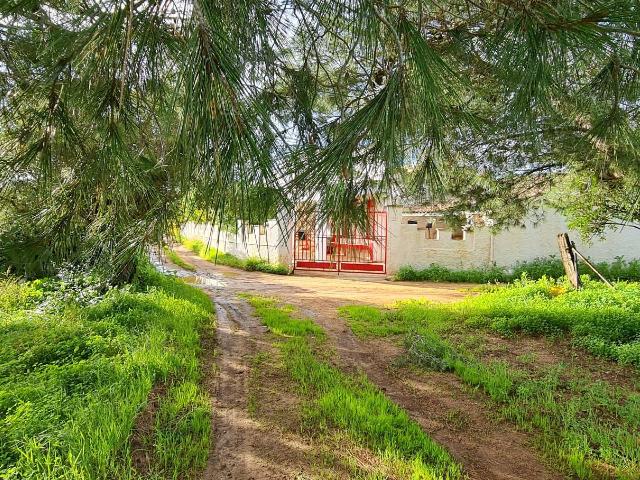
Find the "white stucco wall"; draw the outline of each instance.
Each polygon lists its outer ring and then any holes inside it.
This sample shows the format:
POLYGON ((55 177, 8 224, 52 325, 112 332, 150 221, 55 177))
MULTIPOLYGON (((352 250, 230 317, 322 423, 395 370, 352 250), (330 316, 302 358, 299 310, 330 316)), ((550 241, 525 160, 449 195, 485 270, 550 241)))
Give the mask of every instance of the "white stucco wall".
POLYGON ((402 217, 402 207, 388 207, 388 254, 387 269, 388 273, 394 273, 402 266, 409 265, 417 268, 426 267, 434 263, 451 268, 457 269, 482 266, 490 263, 491 245, 491 235, 488 229, 477 229, 466 232, 464 240, 451 240, 451 230, 446 229, 441 230, 438 239, 429 239, 425 230, 419 229, 420 225, 407 224, 406 222, 414 217, 402 217))
POLYGON ((608 231, 604 239, 595 236, 590 243, 583 241, 578 232, 570 230, 562 216, 551 210, 545 210, 541 221, 537 224, 531 219, 526 220, 524 227, 517 227, 497 233, 494 240, 494 262, 500 266, 510 266, 518 262, 530 260, 551 255, 559 256, 556 234, 567 232, 579 251, 594 261, 614 261, 616 256, 623 256, 627 259, 640 258, 640 231, 632 228, 614 229, 608 231))
POLYGON ((272 263, 283 263, 287 265, 291 265, 291 236, 284 232, 287 228, 274 219, 267 222, 266 226, 263 230, 257 225, 246 225, 244 229, 240 228, 237 234, 219 230, 209 224, 203 224, 188 222, 182 227, 181 232, 183 237, 194 240, 200 240, 205 244, 213 247, 223 252, 229 253, 243 259, 251 257, 257 257, 272 263))
POLYGON ((580 252, 595 261, 614 261, 617 256, 623 256, 627 259, 640 258, 640 231, 630 228, 608 231, 604 240, 598 237, 593 238, 591 242, 582 240, 578 232, 570 230, 562 216, 551 210, 547 210, 540 216, 526 220, 524 227, 515 227, 499 232, 494 237, 488 227, 477 227, 465 233, 465 240, 451 240, 451 230, 442 230, 438 239, 429 239, 424 229, 419 229, 425 222, 424 217, 403 216, 401 207, 388 207, 388 273, 394 273, 402 266, 409 265, 418 268, 436 264, 455 269, 478 267, 495 264, 508 267, 520 262, 553 255, 559 256, 556 235, 567 231, 580 252), (407 220, 417 220, 419 225, 406 224, 407 220))

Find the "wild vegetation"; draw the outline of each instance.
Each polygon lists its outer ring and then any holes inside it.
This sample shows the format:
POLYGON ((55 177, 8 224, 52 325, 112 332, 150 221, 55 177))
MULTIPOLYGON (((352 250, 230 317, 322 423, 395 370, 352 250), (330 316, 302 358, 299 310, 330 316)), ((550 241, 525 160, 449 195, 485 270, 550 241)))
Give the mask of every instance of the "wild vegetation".
MULTIPOLYGON (((559 279, 565 275, 564 268, 560 259, 553 256, 545 258, 539 258, 525 262, 520 262, 511 268, 492 266, 482 268, 452 269, 439 265, 433 264, 425 268, 415 268, 411 266, 402 266, 393 278, 400 281, 423 281, 446 282, 479 283, 507 283, 520 279, 524 275, 529 279, 535 280, 545 277, 559 279)), ((611 281, 640 281, 640 259, 626 260, 622 257, 618 257, 614 262, 594 262, 597 269, 604 277, 611 281)), ((580 274, 595 276, 593 272, 580 261, 578 268, 580 274)))
POLYGON ((216 248, 206 245, 200 240, 181 239, 181 241, 184 246, 205 260, 218 264, 224 265, 249 271, 257 271, 280 275, 288 275, 290 272, 288 266, 280 263, 271 263, 259 258, 255 258, 241 259, 231 254, 217 250, 216 248))
POLYGON ((52 279, 23 283, 9 279, 0 281, 0 478, 94 479, 181 478, 203 466, 209 452, 211 424, 211 401, 199 385, 201 373, 199 363, 200 333, 212 327, 212 304, 204 293, 175 279, 158 274, 151 266, 142 264, 131 286, 103 291, 84 284, 78 278, 52 279), (150 425, 139 426, 137 418, 146 407, 152 391, 164 392, 157 400, 157 412, 150 417, 150 425), (153 459, 142 471, 136 471, 135 457, 147 454, 153 459), (142 434, 137 444, 132 446, 131 439, 142 434), (133 452, 134 447, 145 451, 133 452))
POLYGON ((391 473, 401 478, 413 478, 454 479, 463 478, 461 468, 444 448, 436 443, 400 408, 392 402, 363 376, 346 375, 328 361, 324 333, 321 328, 308 319, 300 318, 292 307, 278 305, 274 299, 245 294, 246 299, 253 305, 258 316, 271 331, 283 339, 278 344, 286 370, 306 400, 304 407, 304 424, 310 433, 317 436, 332 430, 345 434, 358 445, 370 449, 391 473))
MULTIPOLYGON (((587 281, 582 291, 568 290, 566 283, 543 279, 536 281, 519 281, 507 287, 495 287, 490 291, 450 305, 424 302, 404 302, 389 310, 363 306, 344 307, 342 313, 357 336, 401 336, 407 351, 403 361, 424 369, 451 372, 467 384, 483 391, 502 417, 535 436, 537 447, 563 470, 582 479, 618 478, 625 479, 637 478, 640 473, 640 457, 636 434, 640 426, 640 396, 637 390, 637 375, 632 371, 627 373, 628 381, 623 385, 608 382, 609 369, 605 367, 602 376, 596 377, 584 366, 593 363, 586 359, 584 365, 568 363, 561 358, 555 362, 538 365, 535 352, 519 357, 513 335, 544 335, 561 342, 565 338, 577 348, 640 367, 640 317, 638 313, 638 284, 618 283, 612 291, 600 283, 587 281), (495 333, 502 335, 502 354, 488 348, 495 333)), ((538 353, 548 354, 549 345, 538 353)))

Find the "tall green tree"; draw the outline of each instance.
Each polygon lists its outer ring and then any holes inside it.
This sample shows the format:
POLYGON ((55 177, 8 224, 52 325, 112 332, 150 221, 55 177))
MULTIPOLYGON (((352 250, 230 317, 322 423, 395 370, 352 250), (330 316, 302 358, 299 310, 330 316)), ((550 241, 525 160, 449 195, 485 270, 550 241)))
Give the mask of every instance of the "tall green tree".
POLYGON ((521 215, 532 198, 558 178, 589 177, 598 184, 611 177, 623 178, 632 190, 638 169, 637 145, 639 8, 634 0, 456 0, 452 1, 320 0, 242 0, 233 2, 196 0, 5 0, 0 6, 0 90, 3 94, 0 122, 0 201, 5 212, 0 218, 0 262, 28 275, 51 273, 65 261, 95 268, 116 279, 126 279, 134 269, 136 255, 171 231, 188 209, 197 209, 213 222, 235 217, 251 218, 262 202, 255 192, 269 192, 269 204, 287 208, 312 198, 321 215, 339 222, 365 221, 363 198, 405 192, 430 197, 446 195, 458 208, 495 209, 508 204, 512 216, 521 215))

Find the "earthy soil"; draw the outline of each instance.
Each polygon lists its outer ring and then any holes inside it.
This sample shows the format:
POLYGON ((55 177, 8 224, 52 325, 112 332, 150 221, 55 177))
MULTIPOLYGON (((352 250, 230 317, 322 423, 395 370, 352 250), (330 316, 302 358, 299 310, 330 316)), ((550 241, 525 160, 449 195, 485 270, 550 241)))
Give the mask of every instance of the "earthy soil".
POLYGON ((250 363, 255 354, 268 348, 265 337, 266 329, 254 318, 248 305, 239 299, 229 289, 204 287, 211 290, 215 301, 217 321, 216 338, 217 371, 215 377, 215 387, 210 391, 213 398, 213 448, 202 478, 214 480, 231 479, 277 479, 294 478, 304 463, 304 446, 291 441, 281 435, 273 435, 267 426, 253 419, 249 412, 250 363))
POLYGON ((248 412, 248 391, 251 359, 257 351, 267 349, 265 330, 252 315, 249 307, 236 297, 239 292, 250 292, 273 296, 296 307, 326 329, 330 342, 336 353, 335 363, 349 372, 363 372, 393 400, 406 410, 433 438, 448 448, 472 479, 534 479, 538 480, 562 478, 560 474, 547 467, 530 444, 530 439, 507 424, 494 419, 482 398, 476 396, 453 375, 444 373, 421 373, 390 367, 401 352, 401 347, 384 340, 364 341, 355 337, 342 319, 337 316, 337 307, 348 304, 388 305, 398 300, 416 298, 442 302, 455 301, 465 295, 466 286, 449 284, 390 282, 375 276, 280 276, 241 271, 211 264, 178 247, 177 252, 199 270, 192 280, 211 292, 216 305, 218 367, 217 386, 214 392, 214 447, 204 479, 275 479, 294 478, 305 467, 304 445, 282 441, 283 437, 251 417, 248 412))
POLYGON ((135 470, 140 474, 144 476, 150 473, 153 465, 153 437, 156 413, 159 407, 160 399, 166 395, 167 388, 165 383, 158 383, 152 389, 148 396, 147 404, 144 409, 140 412, 136 418, 130 441, 130 447, 132 463, 135 470))

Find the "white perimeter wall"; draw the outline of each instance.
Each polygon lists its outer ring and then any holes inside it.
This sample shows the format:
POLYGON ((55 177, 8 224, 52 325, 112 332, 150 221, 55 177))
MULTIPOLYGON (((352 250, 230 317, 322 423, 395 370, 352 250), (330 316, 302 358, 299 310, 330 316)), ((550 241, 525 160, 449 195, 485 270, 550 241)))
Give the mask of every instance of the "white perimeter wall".
POLYGON ((465 240, 451 240, 451 230, 442 230, 438 239, 428 239, 422 224, 406 224, 408 217, 402 217, 402 207, 388 207, 388 258, 387 269, 388 273, 394 273, 402 266, 426 267, 434 263, 451 268, 458 269, 490 264, 491 235, 488 229, 477 229, 473 231, 465 232, 465 240))
POLYGON ((502 266, 510 266, 517 262, 552 255, 559 257, 559 252, 556 238, 558 233, 567 232, 579 251, 586 256, 595 261, 614 261, 617 256, 623 256, 627 259, 640 258, 640 231, 632 228, 612 229, 607 231, 604 239, 597 236, 589 242, 583 241, 578 232, 570 230, 562 216, 552 210, 545 210, 542 221, 536 224, 531 220, 527 220, 523 228, 516 227, 499 233, 495 236, 495 264, 502 266))
POLYGON ((246 225, 243 232, 240 227, 237 234, 221 231, 209 224, 188 222, 181 228, 181 236, 193 240, 200 240, 206 245, 213 247, 222 252, 229 253, 243 259, 251 257, 260 258, 272 263, 283 263, 287 265, 291 265, 291 240, 290 235, 285 234, 276 220, 269 220, 263 230, 257 225, 246 225))
POLYGON ((440 231, 440 239, 428 239, 425 229, 419 229, 426 220, 417 225, 405 223, 410 217, 402 216, 402 209, 398 207, 388 207, 388 273, 395 273, 401 266, 410 265, 418 268, 436 264, 455 269, 487 266, 494 264, 507 267, 512 266, 516 263, 552 255, 559 256, 556 235, 566 231, 575 242, 579 251, 595 261, 614 261, 617 256, 623 256, 627 259, 640 258, 640 231, 630 228, 608 231, 604 241, 597 237, 593 239, 591 243, 583 241, 578 233, 569 229, 562 216, 553 211, 546 210, 541 220, 527 220, 524 227, 515 227, 492 235, 489 228, 485 227, 466 232, 464 240, 451 240, 451 230, 440 231))

